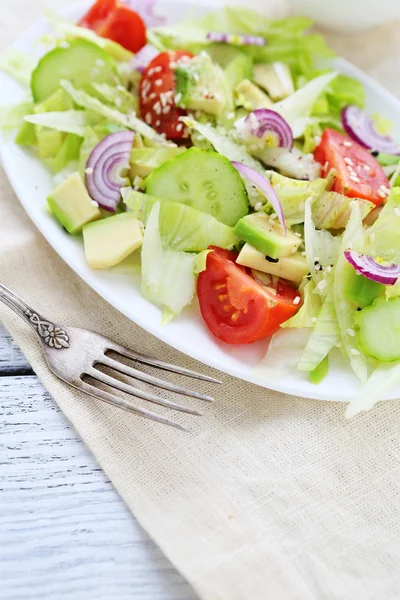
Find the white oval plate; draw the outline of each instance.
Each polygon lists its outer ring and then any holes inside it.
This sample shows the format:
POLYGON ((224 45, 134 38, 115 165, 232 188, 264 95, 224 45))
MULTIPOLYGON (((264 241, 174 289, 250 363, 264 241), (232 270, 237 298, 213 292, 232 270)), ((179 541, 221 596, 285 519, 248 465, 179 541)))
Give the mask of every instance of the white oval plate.
MULTIPOLYGON (((230 346, 219 342, 210 334, 201 317, 196 302, 171 323, 165 326, 160 325, 160 310, 140 296, 140 275, 129 275, 116 271, 92 271, 86 263, 81 241, 67 234, 44 209, 46 198, 52 190, 52 179, 46 167, 37 159, 10 140, 0 139, 0 149, 4 168, 18 198, 31 219, 54 249, 73 270, 102 297, 127 317, 158 338, 184 353, 214 368, 255 384, 290 394, 322 400, 348 401, 359 390, 359 383, 346 361, 337 353, 332 358, 328 377, 317 386, 309 383, 307 376, 294 370, 291 375, 273 383, 263 380, 262 374, 254 371, 254 367, 265 354, 269 341, 262 341, 249 346, 230 346)), ((367 93, 367 108, 372 112, 380 112, 398 124, 396 133, 400 138, 400 102, 378 83, 346 61, 337 59, 335 66, 339 71, 355 77, 364 83, 367 93)), ((18 48, 39 55, 39 49, 35 42, 45 33, 51 30, 51 25, 43 20, 21 36, 14 45, 18 48)), ((168 22, 176 22, 194 8, 192 3, 169 0, 161 0, 157 9, 168 17, 168 22)), ((24 90, 8 76, 0 71, 1 104, 8 104, 20 101, 24 95, 24 90)), ((75 22, 89 5, 86 1, 68 7, 62 15, 75 22)), ((215 6, 202 4, 201 9, 197 4, 196 9, 200 14, 215 10, 215 6)), ((398 390, 387 398, 396 398, 400 394, 398 390)))

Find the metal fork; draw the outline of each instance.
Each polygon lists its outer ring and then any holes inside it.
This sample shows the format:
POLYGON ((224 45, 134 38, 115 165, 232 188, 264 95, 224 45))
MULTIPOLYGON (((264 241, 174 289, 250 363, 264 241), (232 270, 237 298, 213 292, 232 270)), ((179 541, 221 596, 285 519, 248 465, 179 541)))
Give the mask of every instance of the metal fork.
POLYGON ((112 352, 135 361, 136 365, 145 364, 166 371, 213 383, 222 383, 215 379, 132 351, 98 334, 88 330, 58 325, 42 316, 0 283, 0 300, 27 322, 35 332, 41 344, 45 359, 50 370, 63 381, 89 395, 117 407, 164 424, 186 431, 180 424, 146 409, 135 406, 128 401, 112 393, 98 388, 94 383, 86 381, 87 378, 146 401, 189 414, 200 416, 199 412, 140 389, 133 384, 127 384, 110 375, 98 370, 98 366, 107 367, 111 370, 159 388, 208 402, 213 401, 212 397, 185 388, 148 374, 135 368, 128 366, 119 360, 108 356, 108 352, 112 352))

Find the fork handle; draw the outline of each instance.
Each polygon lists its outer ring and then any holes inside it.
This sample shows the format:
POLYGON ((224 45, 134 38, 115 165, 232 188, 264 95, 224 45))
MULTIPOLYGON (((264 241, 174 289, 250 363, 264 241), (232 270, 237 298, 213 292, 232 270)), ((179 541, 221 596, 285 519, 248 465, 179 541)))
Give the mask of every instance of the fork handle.
POLYGON ((0 300, 22 318, 35 332, 38 336, 41 342, 52 348, 60 349, 69 347, 69 338, 65 331, 52 322, 44 318, 10 290, 0 283, 0 300))

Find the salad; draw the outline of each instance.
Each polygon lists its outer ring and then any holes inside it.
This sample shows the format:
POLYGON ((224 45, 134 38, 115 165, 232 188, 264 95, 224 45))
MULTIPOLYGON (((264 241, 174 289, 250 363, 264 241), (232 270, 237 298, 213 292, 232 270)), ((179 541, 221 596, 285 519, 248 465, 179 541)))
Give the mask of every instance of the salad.
POLYGON ((26 99, 18 105, 1 109, 1 130, 15 130, 15 142, 35 153, 54 175, 54 188, 45 207, 69 234, 82 237, 86 259, 93 269, 109 269, 132 257, 140 258, 142 295, 162 309, 162 323, 170 322, 197 296, 202 317, 211 333, 226 344, 250 344, 272 335, 267 356, 262 363, 266 373, 281 369, 284 353, 286 369, 299 369, 316 385, 328 374, 330 353, 339 347, 363 385, 361 391, 348 407, 348 416, 369 408, 400 381, 400 186, 400 146, 390 135, 391 123, 382 115, 368 115, 364 108, 364 91, 360 82, 334 71, 329 64, 333 55, 320 36, 308 33, 309 19, 295 17, 274 21, 250 9, 229 8, 203 17, 168 26, 153 11, 153 0, 140 4, 139 12, 117 0, 98 0, 76 25, 54 18, 54 32, 41 40, 45 50, 38 62, 11 48, 1 59, 1 67, 27 87, 26 99))

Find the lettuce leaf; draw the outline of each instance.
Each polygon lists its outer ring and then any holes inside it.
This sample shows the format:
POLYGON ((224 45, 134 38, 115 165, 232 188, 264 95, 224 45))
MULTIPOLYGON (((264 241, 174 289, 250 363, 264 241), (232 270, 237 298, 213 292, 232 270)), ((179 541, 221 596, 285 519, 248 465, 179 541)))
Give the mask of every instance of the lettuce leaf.
POLYGON ((369 255, 389 261, 399 262, 400 258, 399 236, 400 220, 400 187, 394 187, 391 191, 384 207, 380 213, 378 218, 372 226, 367 229, 364 250, 369 255))
POLYGON ((346 418, 351 418, 361 412, 369 410, 387 394, 396 388, 400 383, 400 361, 389 363, 381 363, 372 373, 366 382, 362 387, 354 399, 352 399, 346 410, 346 418))
POLYGON ((329 192, 325 191, 313 202, 312 209, 312 215, 314 223, 317 229, 342 229, 347 226, 351 212, 351 204, 358 203, 362 220, 376 207, 373 203, 363 199, 356 199, 348 197, 336 192, 329 192))
POLYGON ((25 115, 30 114, 33 109, 33 102, 29 101, 24 101, 18 104, 2 106, 0 108, 0 131, 4 133, 18 129, 24 124, 24 119, 25 115))
POLYGON ((135 191, 130 188, 123 188, 121 191, 124 203, 131 209, 142 222, 146 225, 154 205, 158 202, 160 203, 159 228, 164 245, 170 249, 178 251, 197 252, 205 250, 211 245, 223 248, 232 248, 239 240, 233 229, 221 223, 215 218, 192 207, 176 202, 168 201, 135 191))
POLYGON ((36 65, 36 60, 29 55, 10 46, 0 57, 0 69, 1 69, 25 86, 30 87, 31 74, 36 65))
POLYGON ((353 202, 350 218, 342 239, 339 255, 336 265, 334 276, 334 301, 338 323, 340 328, 342 347, 342 351, 349 357, 352 368, 358 377, 365 383, 368 375, 366 357, 361 351, 358 345, 356 336, 354 334, 354 314, 358 307, 346 297, 344 288, 346 281, 346 270, 352 268, 345 258, 344 253, 347 249, 352 248, 361 252, 363 251, 364 241, 364 234, 359 204, 353 202))
POLYGON ((303 303, 299 311, 292 317, 281 325, 282 328, 313 328, 320 313, 321 309, 321 300, 319 295, 315 293, 315 283, 312 279, 305 282, 305 286, 302 283, 299 289, 302 295, 303 303))
POLYGON ((34 114, 25 116, 24 120, 29 123, 61 132, 69 133, 84 137, 86 129, 90 123, 86 111, 78 110, 67 110, 69 111, 51 112, 34 114))
POLYGON ((272 336, 266 355, 256 366, 253 371, 255 375, 258 375, 265 382, 269 384, 273 384, 290 376, 296 371, 296 367, 310 336, 311 329, 304 328, 298 329, 281 329, 272 336))
POLYGON ((332 286, 332 278, 329 278, 329 290, 323 302, 322 307, 305 349, 301 356, 297 366, 298 370, 311 372, 314 371, 321 362, 338 343, 340 340, 340 331, 335 310, 332 286))
POLYGON ((162 322, 166 323, 179 314, 186 305, 190 304, 195 293, 195 279, 196 255, 187 253, 163 249, 162 240, 159 229, 160 203, 156 202, 151 210, 145 231, 141 255, 141 263, 142 281, 141 288, 143 296, 151 302, 163 308, 163 317, 162 322))
POLYGON ((269 171, 269 178, 281 202, 285 218, 288 225, 303 223, 305 219, 305 201, 309 198, 312 203, 318 199, 325 190, 329 183, 329 179, 318 178, 312 181, 304 181, 298 180, 284 176, 273 171, 269 171))
POLYGON ((122 86, 114 86, 104 83, 98 83, 92 82, 91 86, 100 97, 101 100, 109 104, 113 107, 116 107, 120 112, 127 113, 137 112, 138 106, 138 98, 122 86))

